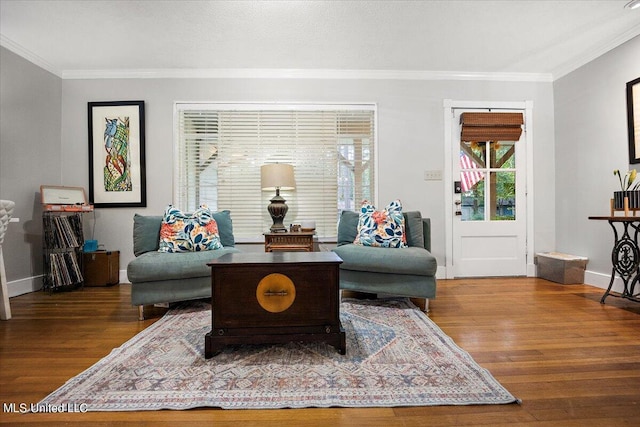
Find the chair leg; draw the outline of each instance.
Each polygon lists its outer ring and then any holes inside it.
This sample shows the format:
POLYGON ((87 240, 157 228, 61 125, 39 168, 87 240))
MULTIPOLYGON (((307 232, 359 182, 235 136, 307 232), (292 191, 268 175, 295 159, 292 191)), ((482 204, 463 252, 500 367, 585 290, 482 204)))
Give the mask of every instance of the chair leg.
POLYGON ((138 320, 140 321, 144 321, 144 305, 139 305, 138 308, 138 320))
POLYGON ((8 320, 12 318, 10 303, 8 294, 6 273, 5 269, 3 256, 2 251, 2 247, 0 244, 0 295, 1 299, 0 304, 0 320, 8 320))
POLYGON ((430 312, 429 311, 429 300, 426 298, 410 298, 411 302, 415 305, 422 311, 426 313, 430 312))

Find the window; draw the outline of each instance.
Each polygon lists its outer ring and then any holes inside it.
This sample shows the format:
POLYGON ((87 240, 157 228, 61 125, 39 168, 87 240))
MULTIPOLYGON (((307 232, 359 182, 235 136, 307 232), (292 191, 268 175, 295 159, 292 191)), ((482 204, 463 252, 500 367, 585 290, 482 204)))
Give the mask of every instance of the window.
POLYGON ((524 115, 519 112, 464 112, 460 117, 462 126, 460 144, 460 174, 462 194, 462 221, 503 221, 516 219, 515 205, 516 199, 516 142, 521 138, 524 115), (485 205, 489 208, 485 212, 485 205))
POLYGON ((340 210, 355 210, 363 199, 375 200, 375 105, 338 105, 334 106, 229 104, 187 104, 177 103, 176 108, 176 139, 174 193, 174 205, 185 210, 193 210, 203 203, 216 210, 229 209, 232 213, 235 237, 239 241, 258 241, 272 223, 266 208, 275 193, 260 191, 260 166, 269 163, 287 163, 293 165, 296 183, 295 190, 281 192, 289 207, 285 220, 286 225, 298 220, 311 219, 316 220, 316 231, 319 237, 328 240, 335 239, 340 210))

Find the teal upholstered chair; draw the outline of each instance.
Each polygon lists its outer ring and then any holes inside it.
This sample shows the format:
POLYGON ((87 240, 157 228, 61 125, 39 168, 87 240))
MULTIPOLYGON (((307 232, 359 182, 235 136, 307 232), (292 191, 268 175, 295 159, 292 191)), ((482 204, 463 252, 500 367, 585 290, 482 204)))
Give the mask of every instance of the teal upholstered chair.
POLYGON ((228 253, 240 252, 235 247, 231 216, 228 210, 213 213, 217 223, 221 242, 224 248, 210 251, 173 253, 158 252, 162 216, 144 216, 136 214, 134 218, 133 237, 135 259, 130 262, 127 267, 128 280, 131 284, 131 301, 133 306, 138 306, 140 320, 144 320, 144 305, 166 303, 211 297, 211 272, 206 263, 228 253))
POLYGON ((355 212, 345 211, 341 214, 338 230, 338 238, 337 247, 332 250, 341 257, 343 262, 340 266, 340 289, 368 293, 410 297, 424 311, 428 311, 428 300, 436 297, 436 282, 437 260, 431 253, 430 218, 422 218, 421 213, 416 211, 403 213, 405 220, 405 228, 408 248, 382 248, 357 245, 353 243, 356 238, 359 214, 355 212))

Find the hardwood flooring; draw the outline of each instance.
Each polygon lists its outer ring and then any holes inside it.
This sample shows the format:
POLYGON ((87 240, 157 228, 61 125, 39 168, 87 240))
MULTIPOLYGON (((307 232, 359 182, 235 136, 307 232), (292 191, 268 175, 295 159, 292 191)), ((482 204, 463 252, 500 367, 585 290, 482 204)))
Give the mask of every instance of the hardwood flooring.
POLYGON ((280 410, 235 410, 201 409, 182 411, 165 411, 26 414, 7 412, 8 406, 35 403, 161 317, 165 309, 146 307, 147 320, 138 322, 136 309, 130 306, 130 285, 124 284, 107 288, 93 288, 54 294, 39 292, 11 298, 13 319, 0 322, 0 424, 25 425, 151 425, 278 426, 436 426, 467 425, 598 426, 638 425, 640 421, 640 303, 609 297, 604 306, 599 303, 602 289, 581 285, 561 285, 534 278, 439 280, 437 299, 430 301, 430 317, 452 338, 514 395, 522 400, 521 405, 457 406, 357 409, 343 408, 280 410))

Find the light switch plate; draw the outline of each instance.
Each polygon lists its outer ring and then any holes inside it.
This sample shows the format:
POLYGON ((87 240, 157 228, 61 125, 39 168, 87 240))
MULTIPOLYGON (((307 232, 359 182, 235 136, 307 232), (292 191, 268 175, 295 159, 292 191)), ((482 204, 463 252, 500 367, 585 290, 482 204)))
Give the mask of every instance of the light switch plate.
POLYGON ((425 170, 424 173, 424 180, 431 181, 441 181, 443 178, 442 174, 442 170, 425 170))

